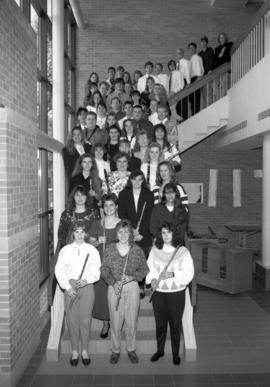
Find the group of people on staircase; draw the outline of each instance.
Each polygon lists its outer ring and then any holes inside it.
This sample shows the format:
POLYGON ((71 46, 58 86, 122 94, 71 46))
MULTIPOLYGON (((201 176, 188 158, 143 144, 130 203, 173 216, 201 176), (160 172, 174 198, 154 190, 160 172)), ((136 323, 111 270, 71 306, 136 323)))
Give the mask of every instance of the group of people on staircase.
POLYGON ((168 322, 170 327, 173 359, 173 364, 180 364, 179 350, 181 330, 181 321, 185 303, 185 289, 194 276, 193 262, 185 243, 189 217, 188 198, 183 186, 178 182, 177 175, 181 168, 181 159, 176 143, 170 142, 169 108, 165 101, 149 100, 149 106, 156 106, 156 110, 147 119, 140 99, 134 107, 132 100, 125 97, 123 77, 119 77, 110 85, 115 88, 107 98, 107 104, 101 101, 96 105, 96 109, 78 109, 78 124, 71 132, 63 152, 63 156, 68 186, 68 196, 66 208, 61 216, 58 232, 60 251, 54 271, 58 283, 64 292, 66 317, 72 347, 71 366, 78 365, 80 353, 84 365, 90 365, 89 344, 92 317, 104 322, 99 336, 104 339, 111 333, 111 351, 110 362, 115 365, 119 360, 121 348, 121 332, 124 323, 127 353, 131 363, 138 363, 136 348, 136 335, 140 301, 145 295, 145 289, 150 288, 156 325, 157 350, 150 360, 154 362, 164 355, 168 322), (106 111, 109 105, 113 108, 107 115, 106 111))

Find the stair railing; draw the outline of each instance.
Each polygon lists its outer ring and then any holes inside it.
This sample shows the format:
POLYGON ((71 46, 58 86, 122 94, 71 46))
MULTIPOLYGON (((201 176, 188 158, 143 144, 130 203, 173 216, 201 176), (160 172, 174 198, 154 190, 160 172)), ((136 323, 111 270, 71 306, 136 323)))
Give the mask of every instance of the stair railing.
POLYGON ((270 0, 267 0, 258 11, 255 16, 236 42, 234 44, 231 51, 231 68, 232 76, 231 78, 232 86, 237 82, 250 70, 266 55, 270 52, 270 0))
POLYGON ((181 91, 170 96, 168 100, 171 109, 174 110, 185 120, 227 95, 227 92, 231 85, 231 79, 230 75, 231 67, 230 63, 225 63, 206 75, 202 77, 193 83, 187 86, 181 91))

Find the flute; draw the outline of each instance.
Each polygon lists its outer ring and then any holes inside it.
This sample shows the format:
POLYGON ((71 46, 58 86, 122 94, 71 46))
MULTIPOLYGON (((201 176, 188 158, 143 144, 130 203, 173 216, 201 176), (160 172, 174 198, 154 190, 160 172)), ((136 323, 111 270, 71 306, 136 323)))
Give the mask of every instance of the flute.
POLYGON ((164 273, 165 273, 172 262, 177 252, 180 248, 180 246, 177 248, 176 248, 171 257, 169 261, 160 274, 157 280, 157 282, 154 290, 153 288, 152 288, 149 299, 149 302, 153 301, 152 300, 153 295, 162 279, 161 278, 164 273))
POLYGON ((133 231, 137 231, 135 232, 139 233, 139 229, 141 224, 142 218, 145 210, 146 204, 146 202, 144 202, 144 203, 140 217, 139 221, 138 221, 136 229, 133 231))
MULTIPOLYGON (((89 253, 88 253, 85 259, 85 261, 80 274, 78 279, 79 281, 82 277, 87 263, 89 257, 89 253)), ((72 298, 69 304, 69 309, 71 309, 74 302, 76 298, 75 296, 74 298, 72 298)))
POLYGON ((124 279, 123 278, 125 274, 126 269, 129 255, 129 254, 128 252, 124 267, 123 266, 123 270, 121 280, 121 285, 119 289, 119 294, 118 292, 115 308, 115 310, 118 311, 119 303, 120 303, 121 295, 124 283, 124 279))

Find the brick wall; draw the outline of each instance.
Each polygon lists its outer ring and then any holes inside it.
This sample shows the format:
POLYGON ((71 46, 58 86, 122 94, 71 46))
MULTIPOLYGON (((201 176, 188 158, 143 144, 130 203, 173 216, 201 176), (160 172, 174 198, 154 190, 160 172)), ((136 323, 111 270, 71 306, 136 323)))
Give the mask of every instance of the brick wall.
MULTIPOLYGON (((218 236, 227 237, 232 244, 238 244, 238 237, 237 233, 233 233, 225 228, 223 224, 230 223, 243 223, 261 224, 262 186, 262 178, 254 178, 253 171, 262 168, 262 153, 261 149, 245 151, 230 152, 229 150, 215 149, 215 143, 218 133, 216 133, 182 154, 182 158, 183 168, 179 175, 180 181, 188 183, 204 183, 204 199, 203 204, 191 204, 190 207, 191 218, 190 223, 190 229, 196 233, 209 234, 207 227, 211 226, 218 236), (241 207, 233 207, 233 169, 242 169, 242 203, 241 207), (218 169, 217 201, 215 207, 208 207, 209 183, 209 169, 218 169)), ((261 245, 261 233, 247 239, 247 247, 255 249, 260 249, 261 245)))
POLYGON ((210 46, 217 47, 217 34, 223 31, 228 32, 230 40, 235 41, 254 14, 257 9, 256 7, 236 7, 232 8, 210 7, 210 1, 202 0, 171 0, 167 2, 163 0, 139 0, 135 1, 127 0, 79 0, 87 27, 86 30, 77 30, 77 105, 82 104, 83 99, 85 82, 92 71, 98 71, 101 80, 106 79, 108 66, 122 64, 128 71, 132 72, 136 69, 143 70, 144 63, 149 60, 162 62, 167 71, 168 60, 175 58, 176 48, 181 47, 187 48, 187 44, 193 40, 199 44, 199 40, 202 35, 208 35, 210 46))
POLYGON ((0 379, 4 386, 14 385, 37 346, 40 334, 39 329, 40 316, 39 293, 39 242, 37 213, 38 209, 38 186, 36 122, 36 37, 28 23, 14 1, 2 0, 0 10, 0 48, 1 52, 0 65, 0 103, 6 107, 0 107, 0 163, 1 167, 0 182, 0 207, 1 211, 0 234, 0 350, 0 379))

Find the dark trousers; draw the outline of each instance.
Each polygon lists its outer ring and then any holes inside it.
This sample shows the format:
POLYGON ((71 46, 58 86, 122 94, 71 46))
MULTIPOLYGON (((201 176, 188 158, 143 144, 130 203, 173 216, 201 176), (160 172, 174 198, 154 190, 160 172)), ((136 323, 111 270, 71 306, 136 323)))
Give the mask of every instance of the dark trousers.
POLYGON ((160 292, 156 291, 153 296, 152 300, 156 326, 157 352, 162 354, 164 351, 165 343, 166 339, 168 323, 169 323, 170 328, 171 344, 173 357, 174 356, 179 354, 181 332, 182 328, 182 317, 184 309, 185 303, 185 290, 171 293, 160 292))
MULTIPOLYGON (((186 97, 176 103, 176 113, 183 118, 183 121, 187 119, 188 117, 188 97, 186 97)), ((185 78, 184 80, 185 88, 187 84, 186 79, 185 78)))
MULTIPOLYGON (((189 96, 189 100, 191 109, 191 114, 193 115, 199 112, 200 110, 200 89, 199 89, 194 92, 194 93, 189 96)), ((191 83, 193 83, 196 81, 197 77, 192 77, 191 79, 191 83)))

